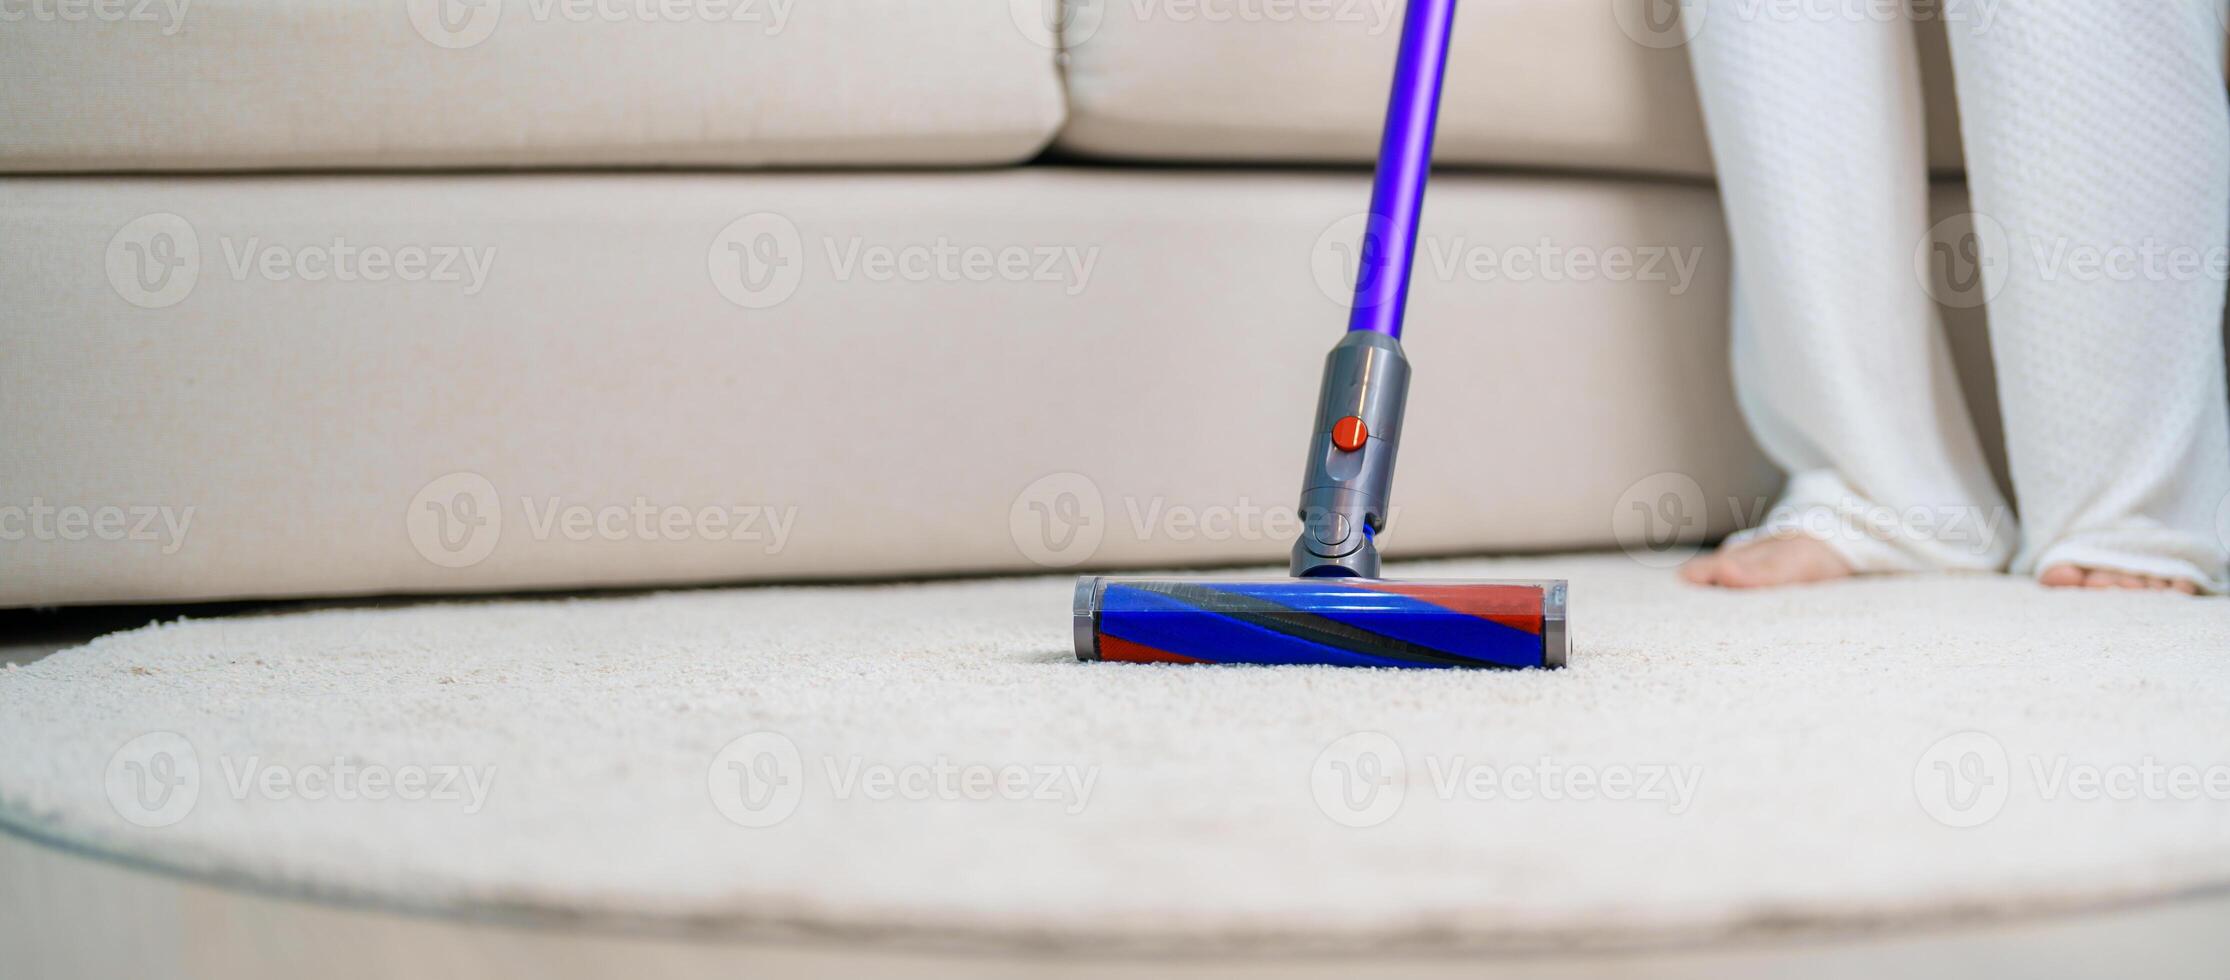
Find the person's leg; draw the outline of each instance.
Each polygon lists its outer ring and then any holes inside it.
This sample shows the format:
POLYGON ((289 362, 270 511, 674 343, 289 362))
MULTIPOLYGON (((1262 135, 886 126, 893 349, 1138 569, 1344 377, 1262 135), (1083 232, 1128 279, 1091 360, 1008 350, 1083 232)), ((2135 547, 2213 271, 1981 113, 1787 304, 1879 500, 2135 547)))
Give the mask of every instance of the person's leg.
POLYGON ((1765 451, 1792 476, 1766 522, 1683 570, 1691 581, 1738 586, 1773 585, 1860 573, 1946 569, 1997 570, 2012 553, 2013 528, 1987 468, 1952 368, 1937 309, 1913 270, 1913 256, 1929 227, 1919 67, 1910 23, 1763 16, 1748 0, 1713 0, 1690 49, 1712 144, 1735 257, 1734 370, 1744 413, 1765 451))
POLYGON ((2210 0, 2006 0, 1992 20, 1950 23, 1975 211, 2002 226, 2010 255, 1986 263, 1989 315, 2014 483, 2026 534, 2012 568, 2055 584, 2224 590, 2225 546, 2216 518, 2230 492, 2230 424, 2226 424, 2223 346, 2223 250, 2230 242, 2230 106, 2225 102, 2221 22, 2210 0))

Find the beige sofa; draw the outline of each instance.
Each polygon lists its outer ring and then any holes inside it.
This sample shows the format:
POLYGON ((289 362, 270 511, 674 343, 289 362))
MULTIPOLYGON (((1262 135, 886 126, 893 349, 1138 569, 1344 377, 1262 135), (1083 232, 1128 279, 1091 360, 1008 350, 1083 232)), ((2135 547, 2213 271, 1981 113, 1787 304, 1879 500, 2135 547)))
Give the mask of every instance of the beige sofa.
MULTIPOLYGON (((0 606, 596 586, 1275 561, 1284 553, 1318 361, 1343 324, 1340 258, 1362 207, 1401 4, 1080 3, 1053 16, 1035 0, 327 0, 182 0, 0 26, 0 429, 0 606)), ((1513 0, 1461 12, 1407 342, 1418 369, 1389 555, 1604 547, 1727 532, 1779 481, 1744 432, 1725 371, 1728 255, 1684 52, 1633 1, 1513 0)), ((1970 362, 1981 338, 1969 317, 1952 329, 1970 362)), ((1956 133, 1946 102, 1931 126, 1956 133)))

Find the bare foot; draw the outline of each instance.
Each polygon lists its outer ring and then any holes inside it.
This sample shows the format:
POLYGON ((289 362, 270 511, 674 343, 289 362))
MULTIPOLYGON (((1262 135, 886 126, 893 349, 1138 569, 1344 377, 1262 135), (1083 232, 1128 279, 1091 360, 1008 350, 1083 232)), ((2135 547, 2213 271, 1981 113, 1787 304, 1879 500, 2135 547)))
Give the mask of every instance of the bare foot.
POLYGON ((1816 582, 1847 577, 1852 574, 1851 568, 1827 545, 1813 538, 1797 535, 1758 540, 1720 549, 1715 553, 1697 558, 1682 567, 1681 576, 1690 583, 1731 588, 1756 588, 1816 582))
POLYGON ((2199 591, 2196 583, 2191 580, 2139 574, 2104 568, 2092 568, 2071 564, 2059 564, 2047 568, 2038 578, 2046 586, 2069 588, 2124 589, 2171 591, 2195 596, 2199 591))

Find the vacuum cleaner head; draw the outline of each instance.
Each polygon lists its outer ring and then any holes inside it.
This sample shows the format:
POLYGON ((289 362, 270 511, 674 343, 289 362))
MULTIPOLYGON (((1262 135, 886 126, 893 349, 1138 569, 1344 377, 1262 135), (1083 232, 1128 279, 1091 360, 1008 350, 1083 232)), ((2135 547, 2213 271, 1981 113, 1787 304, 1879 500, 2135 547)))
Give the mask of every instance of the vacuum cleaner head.
POLYGON ((1092 576, 1079 579, 1073 609, 1076 653, 1080 660, 1183 663, 1314 664, 1348 666, 1516 668, 1563 667, 1568 652, 1564 581, 1500 582, 1479 581, 1399 582, 1352 578, 1219 580, 1092 576))

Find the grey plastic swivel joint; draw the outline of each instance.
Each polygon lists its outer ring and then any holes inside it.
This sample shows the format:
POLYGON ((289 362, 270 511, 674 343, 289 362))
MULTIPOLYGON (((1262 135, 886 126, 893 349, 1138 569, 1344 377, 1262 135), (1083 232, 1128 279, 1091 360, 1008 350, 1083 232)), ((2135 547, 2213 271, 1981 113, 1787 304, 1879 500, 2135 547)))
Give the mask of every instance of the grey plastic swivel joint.
POLYGON ((1303 530, 1291 553, 1291 574, 1298 577, 1379 577, 1380 559, 1373 537, 1385 524, 1410 370, 1397 338, 1371 331, 1351 331, 1328 353, 1299 506, 1303 530))

